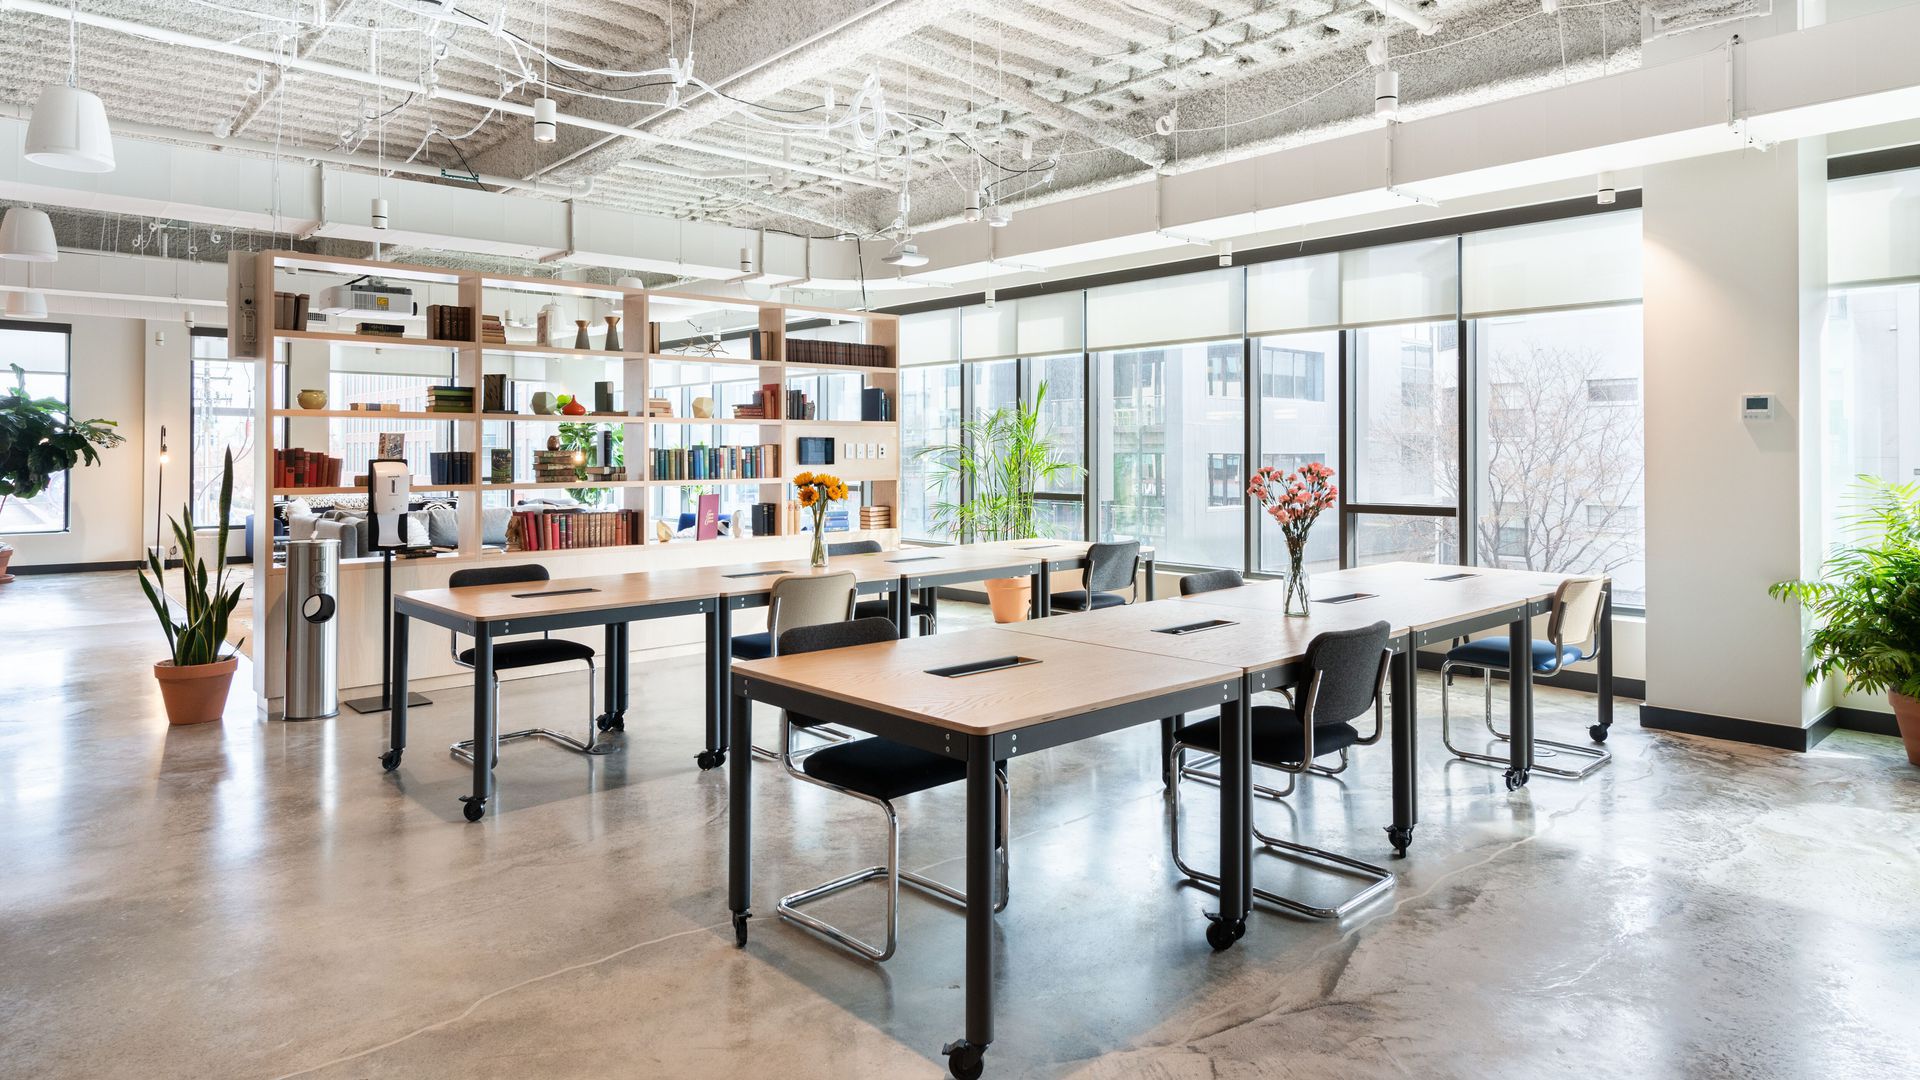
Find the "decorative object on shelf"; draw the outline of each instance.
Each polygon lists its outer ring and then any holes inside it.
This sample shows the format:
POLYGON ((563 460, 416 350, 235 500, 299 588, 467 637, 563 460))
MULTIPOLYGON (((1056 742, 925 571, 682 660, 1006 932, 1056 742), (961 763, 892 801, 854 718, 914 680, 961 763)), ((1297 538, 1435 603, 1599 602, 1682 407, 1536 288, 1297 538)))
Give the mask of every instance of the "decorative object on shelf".
POLYGON ((848 495, 846 484, 838 477, 824 473, 801 472, 794 479, 800 505, 812 512, 813 521, 810 566, 817 568, 827 567, 827 552, 825 542, 827 512, 830 502, 845 499, 848 495))
MULTIPOLYGON (((31 499, 43 492, 56 476, 81 466, 99 463, 99 451, 125 441, 115 430, 116 422, 99 419, 74 420, 65 403, 53 398, 36 399, 27 395, 23 367, 10 363, 17 385, 0 399, 0 514, 12 498, 31 499)), ((13 579, 7 568, 14 549, 0 538, 0 584, 13 579)))
POLYGON ((1861 476, 1851 495, 1852 509, 1844 521, 1844 536, 1821 565, 1821 579, 1781 581, 1769 586, 1770 596, 1799 603, 1813 615, 1814 626, 1807 643, 1812 663, 1805 678, 1810 685, 1834 674, 1845 675, 1849 688, 1867 693, 1886 692, 1911 765, 1920 766, 1920 653, 1913 644, 1920 633, 1920 501, 1920 483, 1894 484, 1876 477, 1861 476))
POLYGON ((482 411, 489 413, 509 413, 515 411, 515 405, 511 397, 511 385, 505 373, 482 374, 482 411))
POLYGON ((576 333, 574 348, 584 350, 592 348, 588 331, 588 319, 576 319, 576 333))
POLYGON ((673 531, 665 521, 661 520, 656 520, 656 538, 659 543, 669 543, 673 538, 673 531))
POLYGON ((490 456, 489 481, 495 483, 511 483, 513 478, 513 450, 509 448, 491 448, 490 456))
MULTIPOLYGON (((1048 521, 1036 512, 1036 491, 1060 489, 1080 475, 1081 467, 1062 456, 1041 428, 1047 384, 1042 381, 1031 404, 1020 401, 962 421, 960 442, 922 448, 916 455, 926 462, 934 525, 960 539, 969 536, 980 542, 1044 537, 1049 531, 1048 521), (967 498, 958 502, 940 497, 953 492, 967 492, 967 498)), ((1027 577, 987 580, 985 584, 996 622, 1022 621, 1029 610, 1031 583, 1027 577)))
POLYGON ((714 417, 715 402, 712 397, 703 396, 694 398, 691 404, 692 416, 696 418, 710 418, 714 417))
POLYGON ((719 495, 715 493, 705 493, 698 496, 696 516, 696 540, 701 541, 717 539, 720 534, 719 507, 719 495))
POLYGON ((405 447, 406 437, 404 433, 394 432, 380 432, 377 438, 378 457, 384 459, 402 459, 406 458, 405 447))
POLYGON ((609 381, 597 381, 594 385, 594 412, 604 414, 616 412, 614 401, 613 383, 609 381))
POLYGON ((309 410, 322 410, 327 407, 328 399, 327 391, 319 389, 301 389, 296 396, 301 408, 309 410))
POLYGON ((535 415, 552 415, 558 412, 558 407, 555 394, 545 391, 534 392, 531 399, 530 407, 535 415))
POLYGON ((588 411, 585 405, 574 395, 561 395, 562 402, 560 414, 570 416, 585 416, 588 411))
POLYGON ((183 620, 178 622, 163 590, 164 564, 158 552, 148 551, 145 568, 139 573, 140 585, 160 621, 170 649, 170 659, 153 665, 170 724, 181 725, 219 721, 237 663, 235 650, 221 656, 231 615, 244 595, 241 583, 228 586, 226 557, 233 486, 232 453, 226 451, 218 505, 219 522, 215 550, 215 567, 211 576, 197 549, 197 532, 190 505, 183 506, 183 518, 171 519, 172 530, 181 558, 183 620))
POLYGON ((604 345, 605 350, 617 352, 623 350, 618 330, 618 324, 622 316, 609 314, 606 318, 607 330, 604 345))
POLYGON ((1304 569, 1304 555, 1311 527, 1319 514, 1332 506, 1337 498, 1338 488, 1331 483, 1335 471, 1321 462, 1310 462, 1290 472, 1266 465, 1255 471, 1248 487, 1248 493, 1280 527, 1289 551, 1289 570, 1285 585, 1284 614, 1291 616, 1308 616, 1310 601, 1308 577, 1304 569))
POLYGON ((562 441, 558 433, 549 436, 546 443, 546 449, 549 451, 557 451, 562 449, 562 441))

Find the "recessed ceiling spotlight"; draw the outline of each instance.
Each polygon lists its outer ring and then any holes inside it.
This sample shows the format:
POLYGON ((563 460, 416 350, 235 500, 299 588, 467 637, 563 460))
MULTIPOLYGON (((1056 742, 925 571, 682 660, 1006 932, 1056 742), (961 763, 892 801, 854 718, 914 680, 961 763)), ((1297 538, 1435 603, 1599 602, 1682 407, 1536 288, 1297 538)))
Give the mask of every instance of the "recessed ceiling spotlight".
POLYGON ((984 306, 989 309, 993 309, 996 305, 996 291, 992 288, 987 288, 984 292, 984 306))
POLYGON ((1227 239, 1223 239, 1216 242, 1216 250, 1218 257, 1218 266, 1223 267, 1229 267, 1233 265, 1233 242, 1227 239))
POLYGON ((1617 195, 1614 178, 1611 173, 1603 172, 1597 176, 1596 200, 1599 205, 1613 205, 1616 201, 1617 195))

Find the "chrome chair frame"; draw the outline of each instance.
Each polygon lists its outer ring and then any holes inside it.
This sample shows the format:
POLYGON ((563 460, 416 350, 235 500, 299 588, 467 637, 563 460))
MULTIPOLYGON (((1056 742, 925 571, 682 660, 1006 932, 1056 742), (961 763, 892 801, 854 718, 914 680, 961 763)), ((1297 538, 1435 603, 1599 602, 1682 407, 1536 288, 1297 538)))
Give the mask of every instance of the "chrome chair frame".
MULTIPOLYGON (((1255 886, 1251 890, 1257 898, 1314 919, 1338 919, 1394 888, 1397 877, 1388 869, 1332 851, 1265 834, 1250 817, 1250 828, 1255 839, 1286 857, 1307 865, 1361 877, 1370 881, 1362 890, 1334 907, 1319 907, 1255 886)), ((1290 774, 1285 793, 1291 793, 1299 777, 1307 774, 1336 775, 1348 766, 1344 749, 1340 769, 1324 771, 1312 766, 1314 730, 1313 712, 1322 676, 1317 671, 1300 698, 1304 763, 1263 762, 1255 758, 1254 765, 1290 774)), ((1170 760, 1176 770, 1174 783, 1170 785, 1170 843, 1174 865, 1188 878, 1220 887, 1220 877, 1189 866, 1180 856, 1179 839, 1180 802, 1179 780, 1188 770, 1180 765, 1182 752, 1188 748, 1176 738, 1170 760)), ((1372 745, 1381 739, 1385 731, 1384 704, 1392 650, 1382 652, 1374 695, 1375 731, 1355 745, 1372 745)), ((1263 792, 1276 790, 1254 785, 1263 792)))
MULTIPOLYGON (((1458 748, 1451 742, 1449 689, 1456 669, 1479 670, 1483 685, 1485 726, 1491 736, 1501 742, 1511 742, 1511 735, 1496 728, 1493 718, 1493 673, 1498 672, 1510 676, 1510 667, 1471 661, 1444 660, 1441 667, 1442 742, 1457 759, 1504 769, 1512 765, 1509 757, 1492 755, 1458 748)), ((1578 640, 1580 654, 1572 661, 1565 661, 1564 625, 1565 595, 1569 587, 1591 579, 1575 579, 1562 582, 1556 592, 1549 628, 1549 639, 1553 647, 1552 666, 1544 670, 1535 669, 1535 677, 1550 676, 1564 669, 1567 664, 1587 662, 1599 656, 1599 621, 1605 609, 1604 597, 1594 605, 1594 614, 1585 636, 1578 640)), ((1611 762, 1611 753, 1607 749, 1536 738, 1534 758, 1555 756, 1556 752, 1590 759, 1580 768, 1566 769, 1543 765, 1536 760, 1530 764, 1531 770, 1552 777, 1577 780, 1583 779, 1611 762), (1549 748, 1545 754, 1537 752, 1540 747, 1549 748)))
MULTIPOLYGON (((821 780, 796 767, 795 762, 820 746, 796 752, 792 744, 793 728, 784 711, 780 722, 784 751, 780 757, 789 775, 801 781, 880 806, 886 815, 888 830, 886 861, 779 898, 776 913, 874 962, 884 962, 895 954, 897 943, 897 915, 900 886, 903 881, 929 895, 965 909, 965 893, 929 877, 900 867, 898 815, 891 802, 821 780), (876 946, 801 909, 803 905, 874 880, 884 880, 886 889, 886 932, 884 946, 876 946)), ((998 804, 998 895, 994 909, 996 913, 1004 910, 1009 900, 1009 790, 1005 767, 995 769, 998 804)))
MULTIPOLYGON (((583 742, 565 733, 541 727, 496 733, 489 767, 498 767, 500 744, 527 739, 543 738, 576 752, 593 756, 605 755, 618 749, 616 744, 603 743, 598 740, 597 711, 597 668, 593 658, 584 659, 588 673, 587 740, 583 742)), ((449 745, 450 756, 461 761, 473 764, 475 758, 475 739, 465 739, 449 745)), ((458 666, 471 670, 475 665, 460 658, 458 632, 450 632, 449 643, 450 658, 458 666)), ((500 670, 496 668, 492 673, 491 693, 494 699, 494 716, 499 717, 500 670)), ((541 638, 550 640, 551 632, 543 632, 541 638)))
MULTIPOLYGON (((771 646, 770 655, 779 656, 779 636, 785 630, 794 627, 783 627, 779 621, 782 607, 781 584, 789 580, 813 581, 818 579, 811 576, 790 577, 775 580, 770 591, 767 618, 768 633, 771 646)), ((811 728, 807 731, 829 743, 846 741, 851 735, 843 730, 823 725, 818 728, 811 728)), ((846 607, 841 621, 853 619, 858 600, 857 589, 852 581, 853 575, 849 572, 843 575, 848 581, 846 607)), ((780 760, 782 752, 750 743, 750 754, 768 761, 780 760)))

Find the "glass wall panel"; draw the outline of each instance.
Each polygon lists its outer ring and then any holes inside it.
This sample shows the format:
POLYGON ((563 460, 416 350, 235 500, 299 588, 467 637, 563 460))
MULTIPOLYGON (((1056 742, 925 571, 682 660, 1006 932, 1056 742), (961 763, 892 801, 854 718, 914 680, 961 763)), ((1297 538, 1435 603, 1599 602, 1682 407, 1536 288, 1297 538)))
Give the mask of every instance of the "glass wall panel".
POLYGON ((253 453, 255 445, 254 414, 257 364, 252 360, 228 360, 226 335, 193 333, 190 337, 191 477, 191 503, 194 520, 201 525, 217 526, 219 496, 226 450, 232 450, 234 466, 230 524, 239 526, 254 507, 253 453))
MULTIPOLYGON (((1339 434, 1338 395, 1339 332, 1333 330, 1255 339, 1254 350, 1258 371, 1257 427, 1260 452, 1256 465, 1291 471, 1312 461, 1337 467, 1339 434)), ((1306 551, 1310 572, 1339 568, 1339 508, 1337 504, 1318 519, 1311 531, 1306 551)), ((1288 551, 1278 526, 1264 514, 1259 517, 1259 571, 1274 573, 1287 571, 1288 551)), ((1335 477, 1335 484, 1344 488, 1345 477, 1335 477)))
POLYGON ((1902 483, 1920 479, 1920 285, 1902 285, 1835 290, 1829 301, 1822 362, 1823 429, 1825 477, 1822 486, 1828 544, 1839 539, 1853 478, 1863 473, 1902 483))
POLYGON ((1356 503, 1455 506, 1459 480, 1458 429, 1458 329, 1454 321, 1366 328, 1353 333, 1354 369, 1355 476, 1349 478, 1345 489, 1356 503))
POLYGON ((1481 565, 1564 573, 1613 575, 1616 606, 1645 607, 1644 484, 1641 309, 1638 304, 1477 320, 1473 325, 1479 388, 1476 404, 1477 485, 1476 554, 1481 565))
POLYGON ((1449 517, 1410 515, 1363 514, 1352 516, 1349 521, 1354 533, 1355 565, 1401 561, 1455 564, 1460 562, 1457 519, 1449 517))
POLYGON ((961 367, 955 363, 907 368, 900 373, 900 411, 902 448, 899 526, 905 539, 947 541, 954 538, 935 528, 932 507, 936 502, 950 501, 958 494, 946 488, 930 492, 928 462, 917 452, 929 446, 957 443, 960 437, 961 401, 961 367))
MULTIPOLYGON (((0 328, 0 362, 16 364, 24 370, 24 392, 35 398, 51 398, 70 403, 69 354, 69 334, 65 329, 31 328, 15 323, 0 328)), ((30 499, 7 497, 0 501, 0 533, 58 532, 68 528, 68 473, 56 474, 44 491, 30 499)), ((9 370, 0 370, 0 393, 8 393, 22 385, 9 370)))
POLYGON ((1096 399, 1106 404, 1096 414, 1096 448, 1103 471, 1097 492, 1096 519, 1100 539, 1136 538, 1157 548, 1160 561, 1184 565, 1240 567, 1245 559, 1241 500, 1215 501, 1216 478, 1230 469, 1238 474, 1235 494, 1244 493, 1244 462, 1216 460, 1215 455, 1238 455, 1242 447, 1244 399, 1237 388, 1242 360, 1242 340, 1231 340, 1095 353, 1093 359, 1096 399))

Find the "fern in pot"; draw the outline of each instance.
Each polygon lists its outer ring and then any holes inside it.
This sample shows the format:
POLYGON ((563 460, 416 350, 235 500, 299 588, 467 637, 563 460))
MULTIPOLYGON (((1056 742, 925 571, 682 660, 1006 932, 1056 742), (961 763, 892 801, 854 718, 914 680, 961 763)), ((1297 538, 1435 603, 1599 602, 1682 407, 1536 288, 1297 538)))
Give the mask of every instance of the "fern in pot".
POLYGON ((1887 693, 1911 764, 1920 766, 1920 484, 1892 484, 1874 477, 1861 476, 1857 493, 1858 509, 1846 520, 1846 539, 1834 547, 1821 567, 1819 580, 1778 581, 1768 589, 1773 597, 1805 606, 1815 625, 1808 644, 1811 660, 1808 683, 1836 674, 1844 676, 1853 690, 1887 693))
MULTIPOLYGON (((1082 467, 1062 457, 1042 428, 1041 415, 1048 387, 1044 382, 1038 386, 1032 405, 1020 401, 962 421, 960 442, 922 448, 916 454, 927 461, 929 489, 940 496, 961 495, 965 498, 937 498, 931 508, 935 527, 949 532, 957 542, 985 542, 1043 537, 1051 530, 1036 510, 1036 491, 1055 488, 1078 477, 1082 467)), ((987 580, 985 584, 996 623, 1024 620, 1030 604, 1031 580, 1025 577, 987 580)))
POLYGON ((141 587, 159 619, 170 649, 170 659, 154 664, 170 724, 181 725, 217 721, 221 717, 237 664, 237 651, 230 649, 222 655, 231 616, 242 598, 242 584, 228 584, 227 552, 233 480, 232 453, 225 454, 220 494, 214 568, 211 573, 197 549, 197 531, 190 505, 169 522, 181 555, 181 600, 178 612, 163 591, 165 569, 158 552, 148 552, 146 567, 139 574, 141 587))

